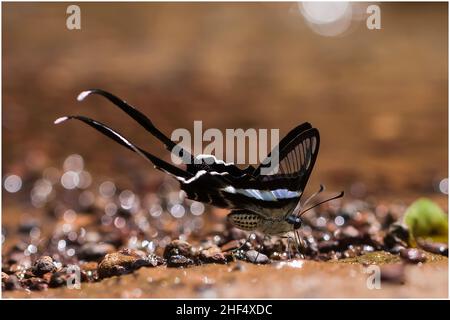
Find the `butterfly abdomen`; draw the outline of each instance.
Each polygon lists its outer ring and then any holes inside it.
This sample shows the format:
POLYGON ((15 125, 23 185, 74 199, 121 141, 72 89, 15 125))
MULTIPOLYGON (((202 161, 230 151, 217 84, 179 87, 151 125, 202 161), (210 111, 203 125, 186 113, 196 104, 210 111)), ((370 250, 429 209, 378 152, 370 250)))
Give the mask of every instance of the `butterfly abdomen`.
POLYGON ((261 220, 261 216, 255 213, 249 211, 243 210, 233 210, 227 217, 231 224, 235 226, 240 229, 247 231, 252 231, 258 228, 259 225, 261 220))

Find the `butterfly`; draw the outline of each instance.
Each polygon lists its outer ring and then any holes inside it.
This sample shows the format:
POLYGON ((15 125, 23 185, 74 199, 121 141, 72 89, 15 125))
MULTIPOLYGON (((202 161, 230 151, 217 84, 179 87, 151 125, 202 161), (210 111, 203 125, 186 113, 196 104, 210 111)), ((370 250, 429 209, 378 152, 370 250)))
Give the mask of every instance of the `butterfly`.
POLYGON ((214 206, 231 210, 227 217, 228 221, 237 228, 247 231, 258 231, 268 236, 276 235, 280 236, 293 233, 296 245, 300 246, 300 237, 297 232, 302 224, 301 215, 324 202, 343 197, 344 192, 306 208, 310 201, 324 190, 323 186, 302 204, 299 204, 317 158, 320 142, 319 130, 306 122, 297 126, 286 135, 259 166, 255 167, 250 165, 243 170, 232 163, 227 163, 211 155, 194 155, 181 147, 156 128, 149 118, 125 101, 108 92, 98 89, 81 92, 76 100, 81 101, 91 94, 101 95, 118 107, 164 144, 167 149, 181 158, 185 166, 185 170, 161 159, 132 143, 121 134, 100 122, 83 116, 66 116, 55 120, 55 125, 71 119, 82 121, 126 148, 138 154, 153 164, 158 169, 167 173, 179 181, 181 189, 185 191, 187 198, 214 206), (269 175, 263 170, 268 168, 276 154, 279 163, 269 175))

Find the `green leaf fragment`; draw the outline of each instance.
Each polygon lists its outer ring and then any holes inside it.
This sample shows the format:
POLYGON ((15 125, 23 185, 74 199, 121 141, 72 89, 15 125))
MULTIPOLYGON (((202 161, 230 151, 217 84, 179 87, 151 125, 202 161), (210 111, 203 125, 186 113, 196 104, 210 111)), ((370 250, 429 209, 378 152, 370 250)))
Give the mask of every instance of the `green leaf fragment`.
POLYGON ((448 242, 448 215, 435 203, 429 199, 425 198, 420 198, 410 205, 410 207, 405 211, 404 222, 408 227, 413 238, 430 238, 436 241, 443 241, 448 242))

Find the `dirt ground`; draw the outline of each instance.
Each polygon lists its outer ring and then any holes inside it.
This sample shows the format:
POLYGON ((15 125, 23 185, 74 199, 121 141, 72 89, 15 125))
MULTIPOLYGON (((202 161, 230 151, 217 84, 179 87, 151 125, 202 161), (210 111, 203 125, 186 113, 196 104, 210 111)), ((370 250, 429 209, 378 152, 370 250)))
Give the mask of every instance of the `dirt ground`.
POLYGON ((217 265, 208 265, 187 269, 174 269, 163 267, 141 269, 134 274, 110 278, 99 283, 82 284, 80 289, 53 289, 43 292, 10 292, 2 294, 4 298, 87 298, 91 297, 104 298, 268 298, 446 298, 448 294, 448 260, 417 266, 406 266, 405 284, 401 285, 382 282, 379 288, 367 286, 367 282, 372 283, 368 277, 373 272, 360 265, 341 263, 324 263, 299 260, 277 263, 269 266, 238 262, 227 266, 217 265))

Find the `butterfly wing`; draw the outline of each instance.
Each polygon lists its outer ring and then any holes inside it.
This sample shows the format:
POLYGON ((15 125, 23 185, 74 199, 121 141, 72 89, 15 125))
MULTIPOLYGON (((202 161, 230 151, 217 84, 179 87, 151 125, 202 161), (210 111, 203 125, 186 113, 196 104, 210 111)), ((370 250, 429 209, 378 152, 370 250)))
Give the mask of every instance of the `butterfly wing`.
MULTIPOLYGON (((260 214, 265 217, 282 217, 296 208, 314 166, 319 148, 319 131, 304 124, 291 131, 280 143, 278 170, 272 174, 268 175, 259 174, 255 177, 250 174, 235 175, 228 171, 217 171, 199 170, 193 178, 180 178, 181 188, 185 190, 189 198, 223 208, 248 210, 260 214), (299 133, 300 129, 306 129, 299 133)), ((257 168, 255 172, 261 169, 257 168)))
POLYGON ((294 210, 301 198, 314 166, 318 154, 320 141, 319 131, 314 128, 309 128, 298 134, 300 128, 306 128, 306 126, 299 126, 290 133, 279 145, 279 150, 274 152, 279 152, 279 163, 270 174, 263 175, 260 171, 261 167, 257 169, 260 173, 255 179, 254 183, 261 194, 272 193, 277 200, 274 202, 265 202, 257 201, 257 204, 262 207, 256 209, 252 207, 252 211, 261 212, 269 217, 277 217, 284 216, 294 210), (273 210, 278 208, 280 210, 273 210))
MULTIPOLYGON (((275 152, 279 151, 280 170, 270 175, 262 175, 262 169, 270 162, 264 162, 258 169, 250 166, 243 170, 232 164, 226 163, 211 156, 202 155, 195 157, 187 151, 181 148, 154 126, 150 119, 125 101, 105 91, 98 89, 93 89, 81 93, 77 99, 81 101, 91 94, 97 94, 106 98, 136 121, 165 145, 167 149, 181 157, 187 165, 185 171, 162 160, 130 142, 114 130, 95 120, 80 116, 71 116, 58 119, 54 123, 60 123, 70 119, 76 119, 84 122, 123 146, 137 153, 151 162, 158 168, 172 175, 180 181, 181 187, 187 194, 189 198, 214 205, 220 207, 234 209, 245 209, 263 214, 268 218, 285 212, 298 202, 305 187, 317 155, 319 143, 318 131, 308 123, 304 123, 296 127, 283 138, 275 152)), ((272 159, 273 150, 268 159, 272 159)))
MULTIPOLYGON (((319 151, 320 139, 319 131, 315 128, 311 128, 302 132, 285 143, 280 143, 279 150, 279 159, 278 166, 275 166, 273 170, 264 176, 261 172, 261 165, 257 170, 259 173, 257 180, 264 184, 271 181, 277 185, 281 184, 291 191, 299 191, 303 192, 309 179, 319 151)), ((265 160, 266 163, 273 161, 272 157, 273 151, 269 156, 270 160, 265 160)))

